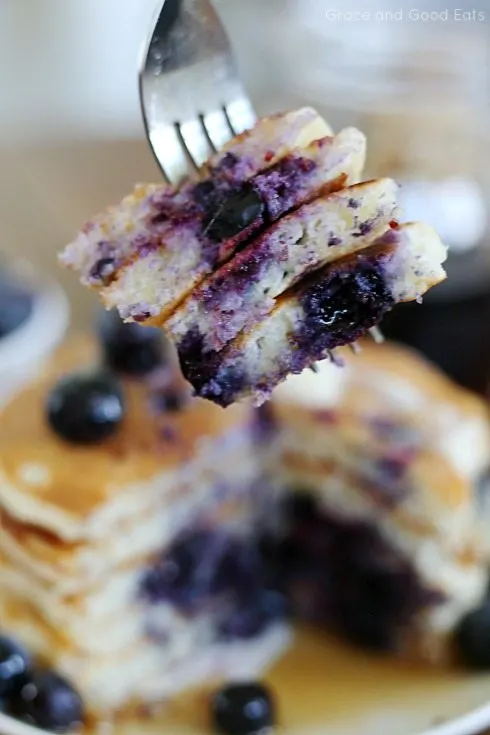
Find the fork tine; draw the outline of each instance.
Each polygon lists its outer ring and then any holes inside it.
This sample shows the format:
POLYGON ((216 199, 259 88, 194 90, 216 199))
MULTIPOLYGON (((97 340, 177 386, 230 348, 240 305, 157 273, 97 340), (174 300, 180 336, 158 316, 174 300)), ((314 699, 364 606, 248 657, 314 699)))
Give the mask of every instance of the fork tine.
POLYGON ((228 142, 233 134, 230 127, 228 119, 223 110, 218 110, 206 115, 200 115, 199 118, 204 132, 213 151, 217 152, 228 142))
POLYGON ((184 149, 185 154, 188 159, 190 164, 194 169, 199 170, 208 159, 213 150, 199 118, 176 124, 177 135, 184 149))
POLYGON ((353 342, 355 343, 350 343, 348 346, 350 350, 354 355, 358 355, 362 350, 360 346, 357 342, 353 342))
POLYGON ((174 127, 168 125, 151 130, 148 134, 153 152, 162 172, 164 179, 167 184, 176 185, 182 178, 182 172, 186 170, 188 163, 174 127))
POLYGON ((223 109, 229 127, 233 135, 238 135, 251 128, 257 120, 257 117, 250 102, 245 96, 230 103, 225 107, 223 109))
POLYGON ((376 344, 380 344, 384 342, 385 340, 384 336, 382 332, 378 326, 370 328, 369 330, 369 334, 370 336, 376 344))

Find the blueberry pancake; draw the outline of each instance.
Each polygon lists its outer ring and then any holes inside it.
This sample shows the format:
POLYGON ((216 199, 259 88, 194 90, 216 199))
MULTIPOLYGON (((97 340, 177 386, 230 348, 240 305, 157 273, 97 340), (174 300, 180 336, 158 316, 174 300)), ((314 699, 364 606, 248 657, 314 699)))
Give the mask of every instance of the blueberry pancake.
POLYGON ((215 171, 220 171, 220 175, 236 183, 247 180, 259 170, 277 162, 293 149, 307 147, 312 141, 335 135, 327 122, 310 106, 288 112, 275 114, 258 120, 252 130, 246 131, 232 139, 202 167, 201 175, 209 175, 215 171))
POLYGON ((392 179, 381 179, 351 186, 334 193, 317 198, 276 223, 196 288, 165 324, 165 329, 178 348, 192 335, 200 334, 203 351, 219 351, 244 328, 249 328, 273 309, 276 299, 306 273, 365 247, 389 229, 389 223, 395 219, 397 186, 392 179))
POLYGON ((2 409, 0 425, 0 636, 2 705, 49 731, 70 732, 86 711, 92 721, 109 722, 126 710, 149 711, 181 690, 217 679, 255 677, 291 643, 289 617, 334 631, 356 645, 437 663, 453 659, 455 632, 459 644, 488 588, 488 497, 482 488, 490 457, 490 432, 487 407, 406 349, 366 344, 358 356, 343 353, 344 370, 324 361, 316 375, 309 371, 288 378, 259 412, 244 403, 224 411, 209 402, 190 397, 170 351, 161 344, 161 330, 120 323, 110 312, 99 327, 100 345, 88 338, 75 338, 58 353, 40 377, 2 409), (40 710, 19 699, 17 687, 31 692, 42 676, 53 683, 40 710), (31 663, 17 682, 5 664, 6 652, 31 663), (48 707, 59 688, 65 692, 63 709, 48 707))
POLYGON ((423 225, 399 225, 395 183, 390 178, 359 183, 365 158, 365 137, 352 127, 334 135, 313 109, 305 109, 260 120, 253 129, 233 140, 204 165, 197 180, 187 180, 178 188, 142 186, 120 204, 86 225, 80 236, 61 254, 61 263, 80 272, 82 282, 98 290, 106 308, 117 308, 124 320, 161 326, 177 347, 183 373, 198 395, 223 406, 252 396, 258 404, 291 372, 296 373, 329 355, 333 348, 354 341, 378 323, 396 303, 421 298, 426 291, 444 278, 445 249, 433 231, 423 225))
POLYGON ((189 333, 179 347, 179 356, 184 375, 199 395, 226 407, 251 396, 258 406, 270 396, 272 389, 291 373, 298 373, 315 361, 324 359, 334 348, 354 342, 362 336, 398 303, 418 299, 432 286, 444 278, 442 264, 447 252, 432 227, 417 222, 390 229, 370 246, 359 252, 336 261, 302 280, 278 299, 272 312, 248 331, 242 332, 221 351, 207 351, 202 349, 202 335, 189 333))
POLYGON ((472 607, 478 607, 486 592, 488 546, 486 530, 490 507, 480 492, 490 456, 490 432, 488 410, 480 399, 455 385, 432 366, 407 349, 386 344, 379 346, 365 343, 357 356, 342 350, 344 369, 323 362, 317 375, 308 371, 290 378, 276 391, 267 407, 269 428, 264 461, 282 493, 287 488, 283 537, 278 555, 294 604, 318 623, 333 628, 351 642, 380 650, 395 650, 405 657, 442 662, 453 657, 453 634, 472 607), (336 373, 342 373, 335 394, 329 389, 336 373))
MULTIPOLYGON (((120 204, 112 207, 87 223, 77 238, 65 251, 61 258, 66 265, 77 269, 81 273, 84 284, 100 287, 106 280, 113 278, 117 265, 113 256, 116 248, 119 260, 123 260, 136 249, 146 236, 147 225, 158 212, 154 209, 152 195, 163 197, 176 193, 169 187, 158 185, 137 185, 131 195, 124 198, 120 204)), ((233 178, 237 165, 230 167, 226 163, 241 162, 241 175, 243 180, 247 180, 267 165, 275 162, 296 147, 305 147, 315 140, 333 134, 330 128, 312 108, 303 108, 297 111, 260 120, 254 129, 260 134, 252 137, 247 131, 230 142, 223 149, 210 159, 209 165, 202 170, 202 178, 209 179, 213 172, 219 171, 225 180, 233 178)), ((184 196, 180 201, 183 205, 189 202, 189 191, 192 187, 191 181, 183 185, 184 196)))
MULTIPOLYGON (((265 143, 261 138, 261 124, 243 141, 234 143, 218 161, 211 162, 198 181, 187 182, 176 190, 161 186, 137 187, 132 196, 85 226, 84 230, 62 255, 62 263, 81 272, 83 282, 100 290, 103 301, 109 307, 117 306, 123 318, 160 323, 205 276, 231 257, 237 248, 290 210, 324 192, 333 191, 358 180, 364 163, 365 137, 356 129, 346 129, 335 136, 322 137, 303 147, 286 149, 281 125, 278 130, 277 144, 267 138, 271 154, 263 156, 265 143), (251 144, 257 140, 257 151, 251 144)), ((294 141, 298 136, 292 132, 290 140, 294 141)))
POLYGON ((261 562, 253 541, 261 506, 260 468, 255 451, 255 427, 249 408, 239 405, 227 413, 207 402, 191 398, 179 373, 168 362, 141 375, 141 365, 149 365, 147 341, 153 331, 128 324, 149 336, 124 338, 131 348, 124 361, 104 328, 103 354, 114 357, 111 373, 92 340, 75 338, 61 350, 42 376, 2 411, 0 435, 0 633, 11 634, 75 685, 89 713, 102 718, 129 705, 155 702, 206 677, 231 674, 238 667, 253 677, 286 646, 290 636, 280 607, 269 609, 261 562), (142 359, 136 376, 134 354, 138 350, 142 359))

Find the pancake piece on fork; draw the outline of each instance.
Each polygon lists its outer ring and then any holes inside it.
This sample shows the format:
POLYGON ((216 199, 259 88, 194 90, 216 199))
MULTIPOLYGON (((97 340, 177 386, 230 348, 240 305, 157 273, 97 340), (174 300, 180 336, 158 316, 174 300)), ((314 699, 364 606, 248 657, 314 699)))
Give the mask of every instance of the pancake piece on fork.
MULTIPOLYGON (((359 130, 349 128, 313 139, 321 128, 319 115, 308 108, 260 120, 252 130, 230 142, 225 150, 213 156, 203 168, 197 181, 186 180, 180 187, 141 187, 118 206, 94 219, 61 255, 61 263, 80 272, 82 283, 96 289, 107 308, 116 308, 125 320, 161 326, 177 348, 184 375, 198 395, 224 406, 252 397, 257 405, 291 372, 298 372, 319 360, 330 358, 334 347, 352 342, 377 326, 385 312, 401 301, 420 300, 426 291, 446 277, 442 267, 447 251, 432 230, 424 225, 400 225, 396 184, 391 178, 360 182, 365 156, 365 138, 359 130), (350 278, 362 283, 366 260, 379 240, 392 249, 382 257, 386 289, 366 291, 353 292, 353 300, 358 299, 358 315, 343 333, 318 319, 315 339, 305 340, 299 325, 306 293, 343 268, 347 257, 350 278), (397 270, 396 283, 388 271, 388 262, 397 270), (243 350, 249 351, 248 367, 244 365, 243 350), (274 368, 266 369, 265 351, 274 368), (281 338, 273 335, 280 321, 281 338), (404 286, 403 259, 408 283, 404 286), (224 387, 227 380, 235 387, 224 387)), ((332 298, 327 288, 321 301, 332 298)))
POLYGON ((445 277, 441 264, 445 257, 445 249, 432 227, 413 222, 387 231, 369 247, 333 262, 300 281, 291 289, 278 298, 272 311, 248 330, 243 331, 221 351, 202 350, 202 338, 199 332, 188 334, 179 347, 181 365, 184 375, 198 394, 224 406, 246 399, 253 399, 258 406, 269 398, 274 387, 292 373, 299 373, 316 361, 324 359, 337 347, 353 343, 361 337, 398 303, 417 299, 430 287, 445 277))

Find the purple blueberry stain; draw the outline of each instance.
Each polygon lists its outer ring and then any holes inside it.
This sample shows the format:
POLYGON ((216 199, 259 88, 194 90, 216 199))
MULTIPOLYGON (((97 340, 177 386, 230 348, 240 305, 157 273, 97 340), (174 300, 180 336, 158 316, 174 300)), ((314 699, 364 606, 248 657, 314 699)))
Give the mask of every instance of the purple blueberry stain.
POLYGON ((237 155, 231 152, 227 152, 221 159, 217 165, 213 169, 213 175, 219 176, 222 172, 227 174, 237 168, 240 162, 240 160, 237 155))
POLYGON ((197 528, 180 536, 153 566, 147 570, 141 581, 140 591, 143 598, 153 605, 170 602, 183 611, 191 614, 222 599, 246 599, 257 594, 263 583, 263 574, 260 556, 253 542, 242 539, 226 531, 201 528, 197 528))
POLYGON ((89 272, 89 280, 93 283, 107 283, 109 278, 114 274, 117 268, 115 258, 101 258, 94 263, 89 272))
POLYGON ((359 484, 372 499, 383 508, 390 509, 394 508, 404 501, 411 494, 411 485, 408 470, 413 453, 407 451, 397 456, 387 456, 379 458, 374 464, 371 473, 359 474, 358 479, 359 484))
POLYGON ((178 346, 178 352, 181 369, 185 378, 194 388, 196 395, 212 400, 219 405, 225 407, 234 402, 236 396, 246 384, 246 374, 236 365, 230 365, 222 368, 222 356, 220 352, 214 351, 204 351, 204 339, 197 329, 192 329, 185 336, 178 346))
POLYGON ((95 285, 98 284, 106 284, 117 269, 121 262, 117 255, 117 249, 115 245, 107 240, 98 242, 96 249, 96 259, 91 267, 89 271, 89 281, 95 285))
POLYGON ((373 228, 374 224, 374 220, 367 220, 360 223, 357 231, 352 233, 352 237, 361 237, 365 236, 371 232, 373 228))
POLYGON ((275 589, 259 588, 255 593, 244 599, 238 597, 231 609, 225 609, 224 614, 218 625, 218 637, 223 640, 245 640, 253 638, 262 633, 272 624, 288 618, 290 612, 288 600, 282 593, 275 589))
POLYGON ((178 441, 178 433, 175 427, 169 424, 166 424, 160 428, 160 436, 163 441, 168 444, 176 444, 178 441))
POLYGON ((157 252, 160 248, 159 244, 154 240, 144 237, 140 237, 137 242, 134 243, 135 247, 135 251, 140 258, 144 258, 157 252))
POLYGON ((258 442, 259 442, 273 436, 277 427, 277 423, 272 406, 268 403, 265 403, 255 410, 253 416, 253 423, 252 427, 258 442))
POLYGON ((415 429, 397 420, 388 418, 383 416, 376 416, 368 420, 368 424, 375 434, 382 440, 405 444, 417 444, 419 439, 418 434, 415 429))
POLYGON ((279 542, 273 558, 290 598, 295 613, 334 629, 353 643, 377 650, 389 650, 396 647, 399 637, 414 618, 427 608, 443 602, 443 596, 436 590, 426 588, 421 584, 417 573, 408 560, 383 538, 375 526, 363 521, 349 520, 321 510, 311 503, 305 513, 293 513, 287 534, 279 542))
POLYGON ((376 464, 377 474, 382 482, 386 482, 387 484, 399 482, 405 475, 407 470, 408 464, 407 458, 386 456, 378 460, 376 464))
POLYGON ((352 209, 357 209, 361 207, 361 201, 358 200, 354 198, 349 198, 347 206, 352 209))
POLYGON ((269 221, 275 221, 285 213, 299 204, 301 199, 302 190, 305 186, 312 173, 317 167, 316 163, 310 159, 291 155, 284 158, 276 164, 258 175, 253 179, 254 185, 261 195, 266 207, 269 221))

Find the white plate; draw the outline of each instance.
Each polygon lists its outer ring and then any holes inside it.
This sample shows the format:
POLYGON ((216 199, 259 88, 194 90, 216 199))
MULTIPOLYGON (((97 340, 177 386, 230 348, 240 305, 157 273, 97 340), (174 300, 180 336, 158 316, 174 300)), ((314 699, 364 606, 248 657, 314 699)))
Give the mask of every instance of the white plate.
MULTIPOLYGON (((293 650, 284 657, 265 678, 276 693, 281 723, 280 735, 475 735, 490 725, 490 675, 475 675, 454 671, 444 671, 403 665, 392 660, 380 659, 349 648, 312 632, 301 632, 293 650)), ((182 695, 170 705, 167 713, 147 722, 126 720, 114 726, 114 735, 209 735, 206 712, 207 693, 201 692, 182 695)), ((0 716, 0 735, 40 735, 40 731, 0 716)))
POLYGON ((26 261, 19 260, 5 263, 7 271, 11 271, 16 280, 25 287, 33 295, 33 306, 32 313, 23 324, 0 340, 0 406, 9 400, 12 395, 31 379, 62 340, 65 334, 69 321, 69 304, 64 292, 56 281, 44 273, 39 271, 26 261))

